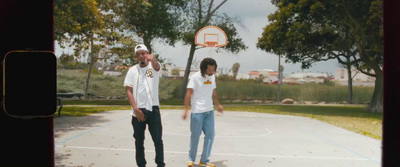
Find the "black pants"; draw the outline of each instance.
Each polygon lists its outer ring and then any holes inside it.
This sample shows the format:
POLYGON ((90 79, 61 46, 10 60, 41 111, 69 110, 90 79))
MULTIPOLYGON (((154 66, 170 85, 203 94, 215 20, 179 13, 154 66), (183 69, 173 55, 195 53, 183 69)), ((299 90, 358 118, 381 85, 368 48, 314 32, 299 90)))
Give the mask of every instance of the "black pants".
POLYGON ((153 106, 152 111, 147 110, 144 108, 140 108, 140 109, 144 114, 146 117, 146 121, 142 122, 138 122, 140 121, 135 117, 132 117, 132 123, 134 131, 133 137, 135 138, 136 154, 136 161, 138 166, 141 167, 145 167, 147 162, 146 163, 145 157, 144 144, 146 124, 148 125, 151 136, 154 143, 156 153, 155 160, 156 163, 158 167, 163 167, 165 166, 164 159, 163 142, 162 137, 162 126, 160 113, 159 108, 158 106, 153 106))

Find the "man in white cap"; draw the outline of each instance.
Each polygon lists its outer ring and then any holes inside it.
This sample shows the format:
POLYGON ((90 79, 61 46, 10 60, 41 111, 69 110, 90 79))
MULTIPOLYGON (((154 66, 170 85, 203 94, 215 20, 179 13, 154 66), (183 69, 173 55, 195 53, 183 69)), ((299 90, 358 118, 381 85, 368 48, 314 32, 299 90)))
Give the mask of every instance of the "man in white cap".
POLYGON ((135 57, 138 62, 139 63, 130 68, 125 78, 124 85, 126 88, 128 99, 132 107, 131 116, 132 114, 132 123, 134 132, 133 137, 135 138, 136 156, 136 162, 139 167, 145 167, 147 163, 145 159, 144 148, 144 142, 146 125, 148 125, 151 136, 155 146, 155 153, 156 151, 155 161, 158 167, 165 167, 164 159, 164 155, 162 135, 162 126, 159 108, 159 101, 158 92, 160 73, 160 66, 153 54, 149 53, 145 45, 140 44, 135 47, 135 57))

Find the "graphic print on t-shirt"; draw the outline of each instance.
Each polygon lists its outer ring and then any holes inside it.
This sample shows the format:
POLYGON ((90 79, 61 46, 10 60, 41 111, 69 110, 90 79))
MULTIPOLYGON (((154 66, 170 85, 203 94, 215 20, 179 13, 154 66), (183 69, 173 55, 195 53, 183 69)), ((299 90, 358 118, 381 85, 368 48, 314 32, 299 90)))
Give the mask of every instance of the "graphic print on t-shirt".
POLYGON ((153 73, 152 68, 148 68, 150 69, 147 69, 146 74, 147 77, 152 78, 153 78, 153 73))
POLYGON ((204 82, 205 85, 210 84, 212 84, 212 82, 211 82, 208 80, 204 82))

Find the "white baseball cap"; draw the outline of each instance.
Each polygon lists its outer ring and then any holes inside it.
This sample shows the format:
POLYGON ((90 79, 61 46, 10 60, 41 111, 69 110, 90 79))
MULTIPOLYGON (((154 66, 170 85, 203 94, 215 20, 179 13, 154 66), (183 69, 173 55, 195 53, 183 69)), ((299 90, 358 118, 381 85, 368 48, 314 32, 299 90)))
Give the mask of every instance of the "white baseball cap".
POLYGON ((136 46, 135 49, 135 53, 137 53, 139 51, 143 50, 149 52, 147 48, 144 44, 140 44, 136 46))

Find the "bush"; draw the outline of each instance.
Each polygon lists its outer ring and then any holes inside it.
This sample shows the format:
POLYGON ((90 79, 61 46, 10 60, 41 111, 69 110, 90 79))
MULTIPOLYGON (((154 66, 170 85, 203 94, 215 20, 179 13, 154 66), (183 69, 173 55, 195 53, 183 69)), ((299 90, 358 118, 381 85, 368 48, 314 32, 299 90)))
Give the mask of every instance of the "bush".
POLYGON ((159 92, 159 99, 162 100, 167 100, 172 99, 174 94, 172 93, 175 91, 175 87, 173 81, 169 79, 162 78, 160 79, 159 92))
MULTIPOLYGON (((314 101, 323 102, 321 101, 330 102, 341 102, 347 100, 347 86, 333 86, 322 84, 306 84, 302 85, 281 85, 280 92, 280 101, 286 98, 290 98, 296 101, 314 101)), ((277 96, 277 85, 270 85, 260 84, 253 81, 217 81, 217 91, 218 95, 221 100, 233 100, 237 99, 244 100, 268 100, 275 101, 277 96)), ((353 99, 354 103, 364 103, 369 101, 372 96, 373 91, 373 87, 353 87, 353 99)))

